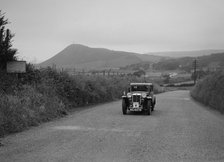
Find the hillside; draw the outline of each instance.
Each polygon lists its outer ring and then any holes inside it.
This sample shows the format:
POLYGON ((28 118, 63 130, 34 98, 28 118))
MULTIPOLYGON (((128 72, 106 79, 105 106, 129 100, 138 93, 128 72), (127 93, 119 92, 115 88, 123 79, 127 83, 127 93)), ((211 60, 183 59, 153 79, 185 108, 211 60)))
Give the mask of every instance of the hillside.
POLYGON ((197 57, 207 55, 209 55, 213 53, 223 53, 224 51, 224 49, 219 49, 221 50, 202 50, 186 51, 173 51, 157 52, 150 52, 145 54, 152 55, 162 56, 173 57, 179 58, 182 57, 197 57))
POLYGON ((156 63, 160 61, 170 59, 170 57, 162 56, 155 55, 143 54, 137 54, 136 56, 140 58, 143 62, 151 62, 156 63))
POLYGON ((132 64, 136 64, 146 60, 148 61, 157 62, 164 57, 158 56, 156 56, 144 55, 136 53, 119 51, 115 51, 107 49, 101 48, 92 48, 82 45, 76 44, 72 44, 51 58, 39 64, 38 66, 43 67, 55 65, 59 68, 66 68, 87 69, 98 69, 113 68, 117 68, 126 66, 132 64))
POLYGON ((181 69, 189 71, 193 68, 193 62, 196 58, 197 60, 197 66, 199 69, 210 70, 214 70, 218 68, 223 68, 224 66, 224 53, 215 53, 217 54, 212 54, 204 56, 197 57, 190 57, 176 58, 161 61, 153 65, 153 68, 157 70, 170 70, 181 69))
POLYGON ((215 53, 217 54, 212 54, 203 56, 195 57, 191 57, 171 58, 164 58, 157 62, 144 61, 139 63, 128 65, 122 68, 122 69, 131 70, 142 69, 147 70, 151 69, 158 70, 182 70, 190 72, 193 68, 193 63, 196 58, 197 62, 197 69, 199 69, 205 71, 215 71, 218 69, 224 69, 224 53, 215 53))

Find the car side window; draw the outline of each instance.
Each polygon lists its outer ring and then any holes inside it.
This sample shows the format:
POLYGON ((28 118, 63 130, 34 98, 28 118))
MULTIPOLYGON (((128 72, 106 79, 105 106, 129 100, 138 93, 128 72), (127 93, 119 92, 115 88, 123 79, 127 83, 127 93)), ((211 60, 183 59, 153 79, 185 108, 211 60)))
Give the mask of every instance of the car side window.
POLYGON ((149 91, 150 93, 153 92, 153 85, 150 85, 149 87, 149 91))
POLYGON ((150 94, 151 90, 151 87, 149 85, 148 87, 148 91, 150 94))

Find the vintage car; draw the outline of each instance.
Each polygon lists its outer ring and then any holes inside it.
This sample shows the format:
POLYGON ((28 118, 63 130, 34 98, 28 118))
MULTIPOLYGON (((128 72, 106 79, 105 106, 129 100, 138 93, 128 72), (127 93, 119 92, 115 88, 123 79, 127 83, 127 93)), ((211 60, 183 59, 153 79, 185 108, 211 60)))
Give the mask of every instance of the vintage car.
POLYGON ((130 86, 127 93, 125 91, 122 97, 122 111, 124 115, 127 114, 128 111, 137 111, 146 112, 147 115, 151 115, 151 113, 154 109, 156 102, 156 97, 154 96, 153 89, 153 84, 151 83, 130 83, 130 86))

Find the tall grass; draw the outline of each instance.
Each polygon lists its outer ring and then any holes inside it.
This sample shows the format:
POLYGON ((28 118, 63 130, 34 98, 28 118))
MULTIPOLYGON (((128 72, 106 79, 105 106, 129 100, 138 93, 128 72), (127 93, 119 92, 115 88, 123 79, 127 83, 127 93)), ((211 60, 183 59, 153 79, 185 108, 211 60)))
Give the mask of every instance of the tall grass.
POLYGON ((24 85, 19 92, 17 90, 15 94, 0 95, 0 136, 1 136, 7 133, 11 133, 20 131, 27 128, 31 126, 35 126, 44 121, 48 121, 52 119, 62 115, 65 110, 65 106, 64 105, 57 96, 52 96, 39 93, 39 92, 32 87, 30 86, 24 85))
POLYGON ((223 113, 224 113, 224 72, 222 71, 218 71, 220 72, 217 72, 208 76, 202 80, 198 82, 191 92, 192 97, 204 104, 209 106, 223 113))
MULTIPOLYGON (((48 68, 37 70, 31 65, 27 65, 27 74, 21 74, 18 76, 1 72, 0 79, 0 136, 10 133, 21 131, 28 128, 64 115, 66 115, 69 110, 80 106, 111 101, 120 98, 123 92, 128 86, 129 82, 143 82, 142 78, 130 76, 126 77, 118 76, 109 77, 99 76, 85 76, 83 75, 71 76, 64 72, 59 72, 53 68, 48 68)), ((157 93, 162 90, 156 84, 155 89, 157 93)))

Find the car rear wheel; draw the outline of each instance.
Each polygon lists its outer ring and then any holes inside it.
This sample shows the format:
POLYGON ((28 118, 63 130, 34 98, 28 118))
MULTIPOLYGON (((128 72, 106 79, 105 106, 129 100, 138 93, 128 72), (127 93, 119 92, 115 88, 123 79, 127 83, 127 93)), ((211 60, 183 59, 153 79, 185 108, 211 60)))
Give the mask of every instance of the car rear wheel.
POLYGON ((152 106, 152 110, 153 112, 156 104, 156 98, 155 98, 153 103, 152 106))
POLYGON ((122 109, 123 115, 126 115, 127 113, 127 106, 125 100, 122 100, 122 109))
POLYGON ((152 106, 152 111, 154 111, 155 103, 153 103, 152 106))

